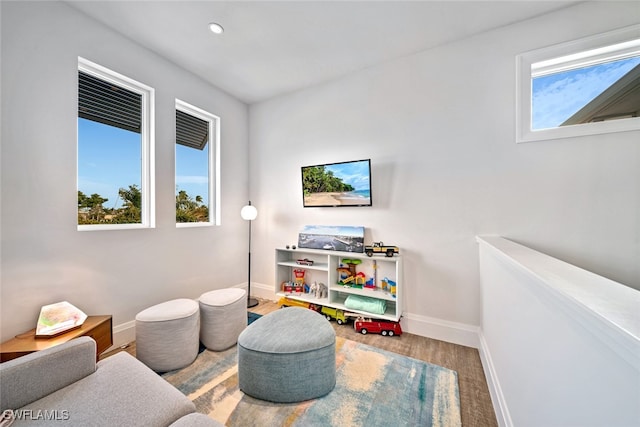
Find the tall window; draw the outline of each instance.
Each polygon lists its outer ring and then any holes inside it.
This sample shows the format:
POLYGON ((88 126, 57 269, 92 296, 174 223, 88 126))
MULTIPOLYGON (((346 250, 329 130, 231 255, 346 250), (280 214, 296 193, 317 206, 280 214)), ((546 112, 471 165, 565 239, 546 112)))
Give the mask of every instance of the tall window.
POLYGON ((217 173, 218 152, 219 148, 219 118, 203 110, 176 99, 176 143, 175 147, 176 193, 176 223, 178 227, 219 224, 218 178, 217 173))
POLYGON ((78 68, 78 212, 78 230, 154 227, 153 196, 153 105, 154 89, 79 57, 78 68))
POLYGON ((640 129, 640 31, 640 26, 634 26, 625 29, 526 53, 518 56, 518 138, 519 142, 640 129))

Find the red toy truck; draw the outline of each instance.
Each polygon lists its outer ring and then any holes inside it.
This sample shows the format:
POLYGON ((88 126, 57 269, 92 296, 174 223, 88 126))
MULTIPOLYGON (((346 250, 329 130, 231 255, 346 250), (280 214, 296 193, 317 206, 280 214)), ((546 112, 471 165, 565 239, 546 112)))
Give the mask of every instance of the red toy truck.
POLYGON ((364 335, 368 333, 377 333, 386 336, 392 336, 396 335, 400 336, 402 333, 402 329, 399 322, 377 319, 365 319, 362 317, 358 317, 354 323, 354 330, 364 335))

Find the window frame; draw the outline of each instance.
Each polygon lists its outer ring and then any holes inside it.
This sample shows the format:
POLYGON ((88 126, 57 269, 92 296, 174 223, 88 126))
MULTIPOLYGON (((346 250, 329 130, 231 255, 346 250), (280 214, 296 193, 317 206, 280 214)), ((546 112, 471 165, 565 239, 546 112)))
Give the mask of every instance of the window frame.
MULTIPOLYGON (((206 222, 188 222, 180 223, 176 221, 176 228, 189 228, 194 227, 217 226, 221 225, 220 188, 220 117, 184 101, 177 98, 175 100, 175 110, 191 115, 208 123, 208 139, 207 144, 209 144, 208 157, 209 166, 208 171, 208 204, 209 220, 206 222)), ((175 147, 178 143, 174 137, 174 188, 177 188, 177 158, 175 147)))
POLYGON ((604 57, 611 58, 631 52, 640 53, 640 25, 634 25, 609 32, 523 53, 516 57, 516 142, 520 143, 619 132, 640 130, 640 117, 626 118, 606 121, 578 124, 546 129, 532 130, 532 81, 535 73, 531 68, 537 64, 547 62, 547 68, 553 67, 558 71, 576 68, 587 65, 594 61, 599 62, 604 57), (604 54, 595 51, 601 49, 606 50, 614 45, 625 43, 629 42, 625 48, 619 47, 604 54), (580 56, 587 51, 592 51, 590 55, 580 56), (563 57, 570 57, 562 61, 554 61, 563 57))
MULTIPOLYGON (((155 134, 154 130, 155 116, 155 89, 137 81, 84 58, 78 57, 78 70, 141 95, 141 158, 141 222, 129 224, 77 224, 78 231, 113 230, 151 228, 155 228, 155 134)), ((78 134, 78 125, 76 124, 76 149, 77 163, 80 159, 78 147, 79 143, 78 134)), ((76 166, 76 190, 79 190, 78 168, 76 166)), ((78 116, 76 112, 76 121, 78 116)))

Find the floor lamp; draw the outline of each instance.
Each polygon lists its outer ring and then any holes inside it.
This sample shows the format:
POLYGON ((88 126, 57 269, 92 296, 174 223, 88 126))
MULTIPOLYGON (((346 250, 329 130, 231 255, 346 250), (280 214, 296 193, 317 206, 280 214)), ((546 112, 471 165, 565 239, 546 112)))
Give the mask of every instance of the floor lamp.
POLYGON ((251 297, 251 224, 253 220, 257 217, 257 209, 252 205, 250 200, 248 204, 241 209, 241 217, 249 222, 249 247, 248 256, 248 282, 247 305, 248 308, 258 305, 257 299, 251 297))

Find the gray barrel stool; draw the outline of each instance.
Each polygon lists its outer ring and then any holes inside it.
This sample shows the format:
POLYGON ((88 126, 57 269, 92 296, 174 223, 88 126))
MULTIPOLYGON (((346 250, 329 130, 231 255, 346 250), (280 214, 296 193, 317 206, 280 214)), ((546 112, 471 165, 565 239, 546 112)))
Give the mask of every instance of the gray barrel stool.
POLYGON ((314 311, 298 307, 289 307, 270 313, 255 321, 242 332, 238 339, 238 374, 239 388, 246 394, 259 399, 281 403, 297 402, 321 397, 333 390, 336 380, 335 332, 323 316, 314 311))
POLYGON ((247 307, 246 290, 238 288, 227 288, 207 292, 201 295, 199 299, 201 325, 200 330, 200 342, 210 350, 217 351, 224 350, 236 344, 239 335, 247 326, 248 321, 247 314, 247 307))
POLYGON ((199 348, 199 332, 200 320, 198 303, 190 299, 175 299, 147 308, 136 315, 136 357, 154 371, 159 372, 165 372, 182 368, 192 363, 197 356, 199 348))

